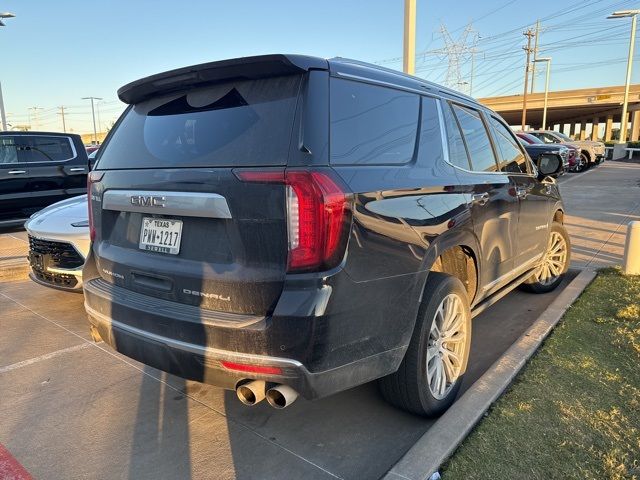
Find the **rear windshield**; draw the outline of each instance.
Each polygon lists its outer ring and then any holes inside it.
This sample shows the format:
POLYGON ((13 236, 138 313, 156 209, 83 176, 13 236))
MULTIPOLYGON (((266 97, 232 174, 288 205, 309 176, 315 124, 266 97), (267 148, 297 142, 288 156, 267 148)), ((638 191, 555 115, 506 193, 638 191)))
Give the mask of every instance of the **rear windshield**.
POLYGON ((97 169, 125 169, 132 168, 247 166, 286 165, 294 115, 301 77, 298 75, 255 80, 237 81, 200 88, 148 100, 135 105, 127 110, 99 157, 97 169))

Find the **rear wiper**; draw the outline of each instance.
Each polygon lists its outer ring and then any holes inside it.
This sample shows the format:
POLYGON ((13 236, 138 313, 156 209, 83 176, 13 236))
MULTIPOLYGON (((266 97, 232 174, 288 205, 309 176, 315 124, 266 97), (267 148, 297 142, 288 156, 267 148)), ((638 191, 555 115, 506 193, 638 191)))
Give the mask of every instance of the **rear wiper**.
POLYGON ((28 151, 32 150, 37 152, 41 154, 51 161, 54 161, 53 158, 43 151, 36 147, 30 146, 25 146, 21 148, 23 149, 22 150, 28 151))

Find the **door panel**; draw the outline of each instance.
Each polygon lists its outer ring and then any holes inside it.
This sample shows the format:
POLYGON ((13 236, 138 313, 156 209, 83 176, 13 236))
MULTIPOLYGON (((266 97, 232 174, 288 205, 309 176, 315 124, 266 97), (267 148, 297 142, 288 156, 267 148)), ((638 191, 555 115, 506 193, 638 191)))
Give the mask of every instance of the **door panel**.
POLYGON ((29 198, 27 186, 29 170, 27 165, 21 157, 16 142, 16 138, 12 136, 2 136, 0 139, 0 221, 21 218, 25 218, 29 216, 28 210, 25 210, 25 204, 29 198))
POLYGON ((458 167, 457 174, 461 187, 467 194, 467 199, 475 233, 481 250, 479 287, 485 295, 500 287, 513 269, 513 262, 516 252, 517 219, 518 205, 514 190, 507 175, 495 172, 498 167, 484 120, 477 110, 457 105, 451 106, 446 102, 442 102, 442 110, 447 132, 449 161, 458 167), (468 169, 463 166, 469 165, 468 169))
POLYGON ((517 223, 517 237, 516 253, 513 266, 517 269, 536 259, 545 249, 548 233, 548 226, 550 203, 550 185, 543 184, 534 177, 531 163, 521 145, 509 128, 494 116, 489 116, 489 122, 499 162, 500 170, 509 175, 518 200, 517 223))
POLYGON ((551 190, 550 185, 544 184, 532 176, 518 175, 512 175, 512 181, 514 182, 519 205, 518 226, 518 254, 515 260, 515 266, 521 266, 536 258, 545 251, 549 230, 551 198, 551 190))

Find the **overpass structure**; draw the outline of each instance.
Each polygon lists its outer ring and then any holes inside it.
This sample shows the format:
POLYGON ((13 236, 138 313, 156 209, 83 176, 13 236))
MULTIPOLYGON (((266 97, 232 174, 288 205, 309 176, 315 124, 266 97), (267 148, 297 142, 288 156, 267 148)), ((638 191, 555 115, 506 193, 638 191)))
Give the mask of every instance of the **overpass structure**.
MULTIPOLYGON (((583 140, 589 138, 594 140, 601 139, 611 141, 614 124, 618 127, 621 120, 624 86, 603 87, 548 92, 547 123, 546 128, 556 130, 583 140)), ((481 98, 480 102, 499 113, 510 125, 520 128, 523 102, 523 96, 521 95, 481 98)), ((640 139, 640 84, 630 85, 628 113, 629 117, 630 133, 627 138, 632 142, 640 139)), ((541 129, 544 102, 544 93, 535 93, 527 95, 527 125, 532 129, 541 129)))

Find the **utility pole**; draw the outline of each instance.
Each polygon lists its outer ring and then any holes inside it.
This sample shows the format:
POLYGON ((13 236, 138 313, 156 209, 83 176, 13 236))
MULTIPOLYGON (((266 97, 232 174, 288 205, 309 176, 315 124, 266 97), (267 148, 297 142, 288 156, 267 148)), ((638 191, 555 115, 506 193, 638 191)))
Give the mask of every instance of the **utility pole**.
POLYGON ((61 106, 59 107, 60 111, 59 115, 61 115, 63 128, 63 132, 66 133, 65 114, 65 107, 63 106, 61 106))
POLYGON ((6 118, 6 114, 4 106, 4 105, 1 82, 0 85, 0 124, 1 130, 8 130, 8 126, 6 118))
POLYGON ((102 98, 96 97, 90 96, 92 97, 83 97, 82 99, 91 101, 92 115, 93 122, 94 138, 94 144, 97 144, 97 137, 96 122, 94 104, 94 100, 102 100, 102 98))
POLYGON ((408 74, 413 75, 415 72, 415 46, 416 24, 416 0, 405 0, 404 5, 404 28, 403 51, 403 71, 408 74))
POLYGON ((531 80, 531 89, 530 91, 533 95, 534 91, 536 63, 538 52, 539 37, 540 29, 540 21, 537 19, 535 31, 535 35, 534 56, 532 67, 531 80))
POLYGON ((522 48, 525 50, 526 54, 525 77, 524 82, 523 103, 522 112, 522 120, 521 125, 522 131, 525 131, 526 125, 527 101, 528 85, 530 66, 530 57, 533 50, 531 46, 532 38, 535 34, 531 29, 529 29, 523 33, 527 38, 527 46, 522 48))
MULTIPOLYGON (((33 110, 33 124, 36 129, 39 127, 38 120, 38 110, 42 110, 44 108, 36 106, 34 106, 28 108, 29 111, 33 110)), ((31 115, 29 112, 29 123, 31 126, 31 115)), ((33 126, 31 130, 34 130, 33 126)))

